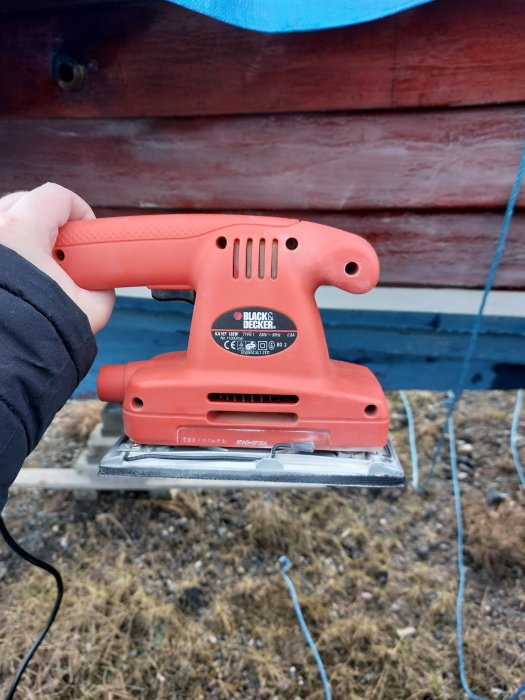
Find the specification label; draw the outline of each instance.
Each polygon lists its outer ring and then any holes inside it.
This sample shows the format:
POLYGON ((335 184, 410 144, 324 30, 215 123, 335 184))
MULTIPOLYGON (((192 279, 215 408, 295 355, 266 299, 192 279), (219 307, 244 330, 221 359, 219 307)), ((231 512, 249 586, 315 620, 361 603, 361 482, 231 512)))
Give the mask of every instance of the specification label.
POLYGON ((216 343, 229 352, 239 355, 258 357, 276 354, 285 350, 293 344, 297 336, 297 328, 291 319, 284 314, 275 310, 261 307, 242 307, 224 313, 215 320, 211 330, 212 336, 216 343))

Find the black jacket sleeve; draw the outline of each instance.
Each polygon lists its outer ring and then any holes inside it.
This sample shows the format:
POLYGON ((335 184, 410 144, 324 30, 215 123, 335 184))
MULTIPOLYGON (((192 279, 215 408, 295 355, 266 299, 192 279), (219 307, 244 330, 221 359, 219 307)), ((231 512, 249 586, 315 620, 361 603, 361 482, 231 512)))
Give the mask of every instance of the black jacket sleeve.
POLYGON ((93 362, 97 348, 87 317, 53 280, 15 252, 0 244, 0 513, 7 499, 7 490, 16 477, 25 458, 34 448, 56 413, 66 402, 93 362))

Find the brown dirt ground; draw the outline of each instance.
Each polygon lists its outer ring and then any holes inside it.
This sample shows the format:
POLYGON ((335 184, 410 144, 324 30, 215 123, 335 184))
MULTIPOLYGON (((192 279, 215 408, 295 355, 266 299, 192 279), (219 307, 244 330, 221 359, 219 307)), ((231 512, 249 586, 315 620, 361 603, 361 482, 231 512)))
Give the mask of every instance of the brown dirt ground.
MULTIPOLYGON (((54 627, 31 664, 18 695, 19 699, 185 699, 322 700, 323 694, 317 670, 298 627, 286 586, 278 573, 277 558, 288 554, 303 613, 324 660, 334 700, 463 699, 458 677, 455 637, 455 598, 457 586, 455 521, 450 474, 443 460, 426 498, 407 490, 370 492, 343 490, 268 492, 232 491, 176 492, 167 500, 116 494, 100 496, 97 502, 76 501, 70 492, 18 492, 13 494, 3 515, 14 536, 30 551, 53 562, 61 570, 66 586, 65 600, 54 627)), ((488 698, 506 697, 525 680, 525 493, 520 489, 508 445, 514 395, 508 392, 467 393, 459 406, 456 423, 466 535, 467 590, 464 611, 466 670, 472 689, 488 698), (486 497, 496 490, 507 495, 499 505, 487 505, 486 497)), ((51 578, 20 561, 0 546, 0 693, 6 692, 10 678, 49 612, 55 593, 51 578)), ((69 402, 27 463, 33 466, 71 466, 100 412, 98 402, 69 402)), ((444 411, 442 395, 412 391, 422 472, 426 471, 444 411)), ((397 394, 390 394, 393 439, 410 478, 405 417, 397 394)))

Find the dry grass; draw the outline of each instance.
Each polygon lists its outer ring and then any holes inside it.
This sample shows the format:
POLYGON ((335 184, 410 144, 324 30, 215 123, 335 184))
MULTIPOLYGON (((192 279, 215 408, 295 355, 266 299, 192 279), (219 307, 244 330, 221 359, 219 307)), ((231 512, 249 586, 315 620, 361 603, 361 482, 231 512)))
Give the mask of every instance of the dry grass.
POLYGON ((61 429, 64 434, 78 440, 86 440, 93 429, 99 422, 103 406, 102 402, 94 400, 80 402, 74 401, 70 403, 69 410, 60 415, 61 426, 56 426, 61 429))
POLYGON ((465 509, 466 550, 474 562, 491 576, 500 579, 507 576, 515 576, 525 570, 525 492, 517 492, 515 498, 504 502, 496 508, 488 510, 485 504, 479 501, 469 502, 465 509))
POLYGON ((81 448, 91 432, 100 420, 103 403, 95 400, 69 401, 65 408, 59 413, 43 437, 36 449, 29 457, 26 466, 37 467, 56 466, 63 467, 71 466, 81 448))
MULTIPOLYGON (((450 482, 440 477, 426 500, 406 490, 398 499, 387 493, 373 495, 330 490, 310 492, 174 492, 172 501, 127 499, 104 496, 95 505, 77 504, 68 494, 41 495, 37 504, 28 494, 15 496, 6 514, 20 541, 58 564, 66 583, 65 602, 51 633, 33 662, 19 694, 20 700, 130 700, 134 699, 237 700, 323 700, 317 669, 298 628, 289 596, 276 564, 279 554, 288 554, 294 563, 291 570, 305 617, 327 668, 334 700, 463 700, 458 682, 455 637, 455 534, 450 482), (412 628, 407 637, 400 631, 412 628)), ((468 555, 471 565, 465 609, 465 648, 468 678, 474 691, 489 696, 492 688, 515 689, 524 675, 523 620, 525 613, 523 500, 510 473, 500 484, 512 497, 496 509, 489 509, 484 502, 484 488, 498 472, 483 451, 483 432, 475 438, 483 481, 463 484, 468 555)), ((0 595, 0 695, 47 614, 55 594, 48 578, 9 557, 0 595)), ((440 403, 432 394, 415 397, 418 414, 438 412, 440 403)), ((74 422, 82 422, 82 408, 75 405, 73 419, 63 420, 56 436, 75 433, 74 422)), ((402 425, 399 417, 395 439, 404 457, 402 425)), ((507 406, 499 397, 491 415, 507 406)), ((429 419, 432 436, 436 433, 436 419, 429 419)))

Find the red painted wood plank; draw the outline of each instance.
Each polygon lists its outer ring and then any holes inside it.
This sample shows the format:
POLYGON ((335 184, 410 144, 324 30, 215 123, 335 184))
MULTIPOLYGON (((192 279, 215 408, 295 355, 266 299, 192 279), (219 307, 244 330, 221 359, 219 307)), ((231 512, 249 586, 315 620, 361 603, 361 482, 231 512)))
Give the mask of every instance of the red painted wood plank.
MULTIPOLYGON (((95 205, 217 209, 279 209, 328 210, 458 208, 504 208, 514 179, 525 134, 525 109, 521 107, 386 113, 367 115, 292 115, 216 118, 140 120, 44 120, 0 121, 0 191, 27 188, 46 180, 56 180, 76 189, 95 205)), ((525 205, 525 191, 518 201, 525 205)))
MULTIPOLYGON (((503 219, 503 213, 486 212, 438 213, 391 212, 332 213, 281 211, 277 212, 255 212, 267 214, 275 213, 293 218, 301 218, 332 226, 364 236, 375 247, 381 262, 381 275, 380 284, 385 286, 446 287, 483 288, 503 219)), ((494 289, 525 289, 525 213, 519 212, 514 217, 507 241, 506 247, 494 285, 494 289)), ((145 210, 120 208, 115 209, 97 208, 97 216, 118 216, 144 214, 145 210)))
POLYGON ((442 0, 372 23, 335 30, 287 35, 271 35, 241 30, 159 0, 65 6, 48 2, 24 2, 21 6, 59 5, 51 10, 3 13, 0 25, 0 90, 3 117, 166 116, 378 109, 519 102, 525 100, 525 26, 522 0, 442 0), (87 75, 83 88, 76 92, 63 92, 52 77, 53 58, 59 53, 68 54, 86 66, 87 75))
MULTIPOLYGON (((367 238, 377 250, 381 261, 381 284, 398 286, 449 287, 482 288, 485 283, 503 221, 503 213, 431 213, 331 214, 319 216, 312 212, 312 216, 305 217, 360 234, 367 238)), ((519 213, 514 219, 508 238, 506 247, 493 288, 525 289, 525 214, 519 213)))

